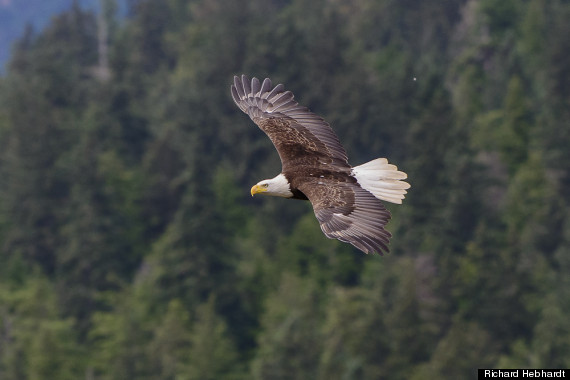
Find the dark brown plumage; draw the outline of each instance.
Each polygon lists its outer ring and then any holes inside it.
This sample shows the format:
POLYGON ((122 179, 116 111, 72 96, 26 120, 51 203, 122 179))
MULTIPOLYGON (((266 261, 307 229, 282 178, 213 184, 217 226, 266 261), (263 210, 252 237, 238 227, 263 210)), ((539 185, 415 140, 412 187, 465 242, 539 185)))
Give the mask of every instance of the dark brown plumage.
POLYGON ((292 93, 279 84, 273 88, 268 78, 261 83, 256 77, 251 80, 244 75, 235 78, 231 89, 232 97, 240 109, 247 114, 272 141, 281 159, 283 171, 276 178, 260 182, 252 188, 252 194, 260 193, 298 199, 307 199, 311 202, 316 216, 325 235, 353 245, 366 253, 377 252, 381 254, 389 251, 388 245, 391 234, 384 228, 390 218, 390 214, 380 199, 400 204, 409 185, 401 180, 407 177, 405 173, 399 171, 385 159, 378 159, 353 168, 348 163, 347 155, 338 138, 327 122, 296 102, 292 93))

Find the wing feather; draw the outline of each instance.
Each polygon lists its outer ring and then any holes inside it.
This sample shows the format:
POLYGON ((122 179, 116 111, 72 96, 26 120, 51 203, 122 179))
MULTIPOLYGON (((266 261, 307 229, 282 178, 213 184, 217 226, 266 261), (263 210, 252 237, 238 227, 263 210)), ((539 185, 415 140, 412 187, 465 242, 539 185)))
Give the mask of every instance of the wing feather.
MULTIPOLYGON (((284 85, 282 84, 278 84, 278 85, 266 94, 262 94, 261 97, 265 99, 269 99, 273 98, 276 94, 282 93, 284 90, 284 85)), ((264 80, 269 82, 269 87, 271 87, 271 82, 269 78, 267 78, 264 80)))
POLYGON ((315 163, 322 162, 332 163, 342 167, 349 167, 347 155, 338 138, 325 120, 297 103, 291 91, 286 91, 281 83, 271 89, 271 82, 267 77, 262 83, 256 78, 250 79, 246 76, 234 77, 234 83, 231 87, 231 93, 235 102, 242 111, 248 114, 253 121, 266 133, 275 146, 279 154, 284 168, 302 155, 305 162, 312 159, 315 163))
POLYGON ((261 84, 258 78, 254 77, 251 81, 251 93, 257 95, 258 95, 259 92, 261 88, 261 84))
POLYGON ((283 103, 283 102, 291 100, 294 96, 291 91, 284 91, 274 95, 273 97, 269 97, 268 100, 276 106, 283 103))
POLYGON ((265 78, 263 82, 258 96, 262 98, 263 100, 263 94, 268 93, 271 89, 271 82, 269 78, 265 78))
POLYGON ((297 104, 294 100, 290 100, 273 108, 274 113, 275 112, 277 111, 282 112, 289 111, 298 105, 297 104))
POLYGON ((357 183, 339 182, 332 179, 321 179, 308 178, 296 186, 306 195, 313 206, 314 211, 323 232, 328 237, 349 243, 366 253, 376 252, 381 254, 389 252, 388 246, 391 235, 385 228, 391 216, 381 201, 376 198, 369 192, 361 188, 357 183))
POLYGON ((242 85, 244 93, 244 94, 248 95, 248 96, 252 94, 251 89, 250 83, 249 79, 247 80, 242 80, 242 85))
MULTIPOLYGON (((241 82, 237 76, 235 76, 234 79, 234 84, 232 87, 232 93, 233 93, 235 89, 236 94, 237 92, 237 97, 238 99, 242 99, 245 98, 245 94, 242 83, 241 82)), ((235 95, 234 98, 235 100, 235 95)))

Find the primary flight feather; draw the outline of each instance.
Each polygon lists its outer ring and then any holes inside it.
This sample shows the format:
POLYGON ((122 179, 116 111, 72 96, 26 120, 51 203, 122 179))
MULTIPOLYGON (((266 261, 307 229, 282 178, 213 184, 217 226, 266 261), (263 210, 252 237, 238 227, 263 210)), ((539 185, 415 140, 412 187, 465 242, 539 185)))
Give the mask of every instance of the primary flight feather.
POLYGON ((268 77, 262 83, 256 78, 250 79, 244 75, 234 78, 234 83, 231 87, 231 94, 238 107, 249 116, 270 139, 278 152, 282 163, 282 171, 275 178, 261 181, 252 187, 250 195, 263 194, 310 201, 322 230, 327 237, 349 243, 366 253, 376 252, 381 254, 389 252, 388 246, 391 233, 384 229, 390 218, 390 213, 384 206, 381 200, 401 204, 410 185, 403 181, 408 176, 384 158, 379 158, 354 168, 349 165, 347 155, 338 138, 325 120, 297 103, 292 93, 285 90, 282 84, 273 87, 268 77))

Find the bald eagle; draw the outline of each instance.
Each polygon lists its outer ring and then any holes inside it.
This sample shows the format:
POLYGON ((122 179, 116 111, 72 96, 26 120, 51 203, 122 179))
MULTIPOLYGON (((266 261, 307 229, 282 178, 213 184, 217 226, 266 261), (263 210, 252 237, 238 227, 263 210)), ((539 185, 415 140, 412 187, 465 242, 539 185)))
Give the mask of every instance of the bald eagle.
POLYGON ((347 155, 338 138, 325 120, 294 101, 294 95, 280 84, 272 88, 271 80, 267 78, 261 83, 257 78, 250 79, 242 74, 242 78, 235 76, 231 91, 233 99, 239 108, 248 115, 271 140, 281 158, 282 172, 273 178, 261 181, 251 188, 251 195, 263 194, 310 201, 323 233, 328 237, 349 243, 366 253, 376 252, 381 254, 389 252, 388 245, 391 234, 384 228, 392 216, 380 200, 401 204, 410 185, 403 181, 408 176, 384 158, 379 158, 355 167, 349 165, 347 155))

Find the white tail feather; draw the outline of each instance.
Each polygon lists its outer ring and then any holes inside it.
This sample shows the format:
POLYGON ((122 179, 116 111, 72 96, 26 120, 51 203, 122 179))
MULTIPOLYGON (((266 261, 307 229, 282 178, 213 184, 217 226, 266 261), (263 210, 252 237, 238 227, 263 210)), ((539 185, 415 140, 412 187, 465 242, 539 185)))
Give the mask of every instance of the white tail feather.
POLYGON ((394 203, 401 204, 407 193, 406 189, 410 188, 410 185, 402 180, 407 178, 407 174, 397 170, 396 166, 388 163, 387 159, 383 158, 379 158, 352 168, 352 174, 356 179, 362 188, 373 194, 376 198, 394 203))

